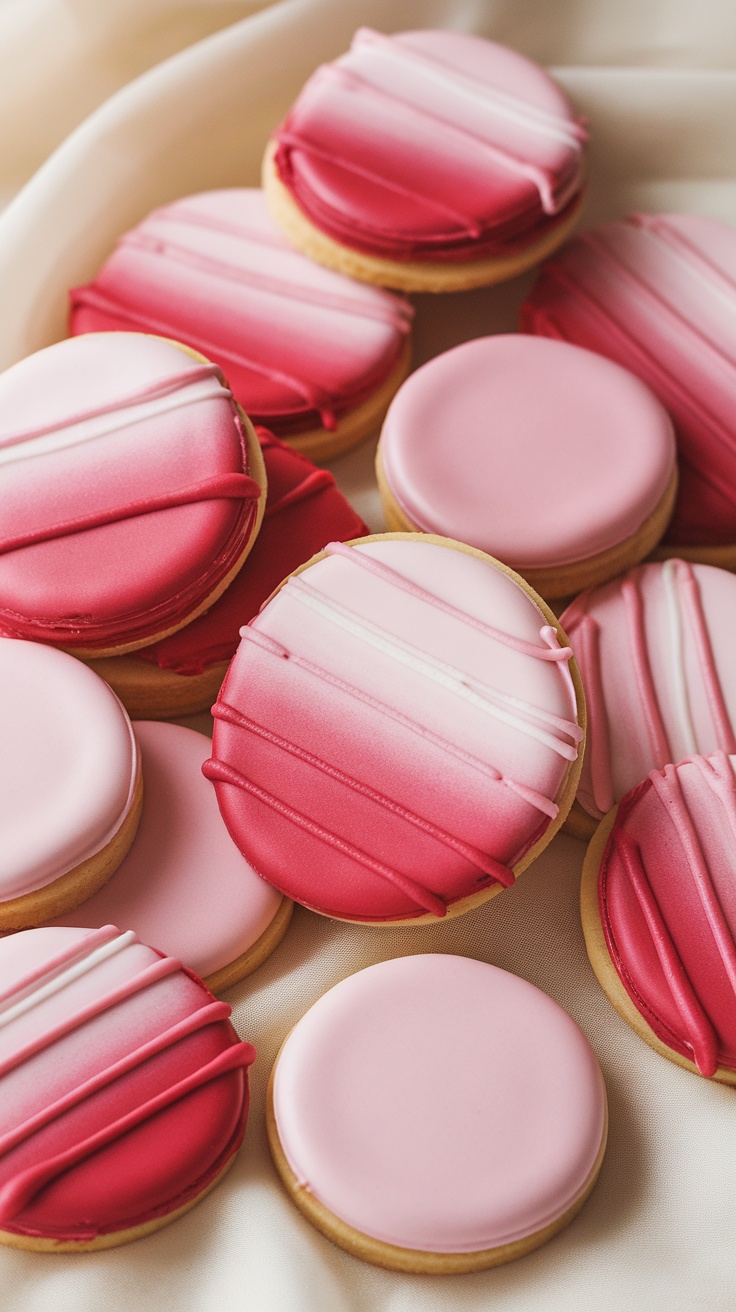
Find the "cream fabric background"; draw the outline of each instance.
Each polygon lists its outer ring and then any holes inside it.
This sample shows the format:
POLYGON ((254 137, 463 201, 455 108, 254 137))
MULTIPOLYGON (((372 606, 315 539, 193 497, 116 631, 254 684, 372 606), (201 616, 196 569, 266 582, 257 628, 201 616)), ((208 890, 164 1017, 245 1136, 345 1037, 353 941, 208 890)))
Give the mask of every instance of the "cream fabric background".
MULTIPOLYGON (((267 1312, 474 1312, 494 1306, 506 1312, 732 1311, 736 1303, 734 1095, 664 1062, 635 1037, 606 1002, 587 964, 576 909, 583 844, 561 835, 514 888, 471 916, 429 929, 360 930, 297 911, 284 944, 256 975, 229 993, 237 1028, 257 1045, 251 1120, 243 1151, 223 1186, 188 1216, 152 1238, 111 1253, 56 1257, 0 1250, 0 1307, 19 1312, 83 1312, 101 1309, 213 1312, 235 1307, 267 1312), (349 973, 381 958, 425 950, 460 952, 512 969, 545 989, 573 1014, 591 1038, 607 1080, 611 1117, 609 1149, 597 1188, 577 1221, 547 1247, 509 1267, 468 1277, 432 1279, 392 1275, 364 1265, 333 1247, 302 1220, 276 1182, 263 1133, 263 1090, 276 1049, 289 1028, 322 992, 349 973)), ((119 234, 157 203, 200 188, 256 182, 263 142, 314 65, 339 53, 360 22, 383 28, 444 25, 482 32, 552 65, 591 124, 593 141, 587 223, 637 207, 685 207, 736 221, 736 8, 725 0, 420 0, 285 0, 181 52, 118 92, 71 135, 0 216, 0 360, 3 366, 64 334, 66 288, 92 274, 119 234)), ((257 7, 177 0, 28 1, 23 59, 53 74, 30 94, 0 100, 16 113, 12 164, 20 177, 38 161, 39 151, 114 84, 205 30, 204 21, 257 7), (69 115, 60 113, 68 91, 69 115)), ((417 302, 417 361, 469 336, 513 328, 527 279, 501 288, 417 302)), ((375 529, 382 527, 369 443, 334 466, 340 483, 375 529)), ((2 40, 19 0, 6 0, 0 8, 0 88, 21 47, 2 40)))

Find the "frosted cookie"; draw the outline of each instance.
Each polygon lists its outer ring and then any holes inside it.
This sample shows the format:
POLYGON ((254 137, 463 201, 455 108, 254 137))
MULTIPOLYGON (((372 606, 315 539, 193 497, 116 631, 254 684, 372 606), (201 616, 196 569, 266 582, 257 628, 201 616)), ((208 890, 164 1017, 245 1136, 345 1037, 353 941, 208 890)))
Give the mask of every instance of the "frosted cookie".
POLYGON ((249 1043, 240 1042, 229 1020, 230 1010, 177 961, 141 944, 134 933, 109 926, 91 932, 76 928, 39 928, 3 939, 0 948, 0 1243, 47 1251, 78 1251, 113 1247, 151 1233, 187 1211, 219 1182, 241 1144, 248 1113, 248 1069, 256 1054, 249 1043))
POLYGON ((606 1096, 600 1069, 585 1036, 566 1012, 533 985, 491 965, 464 957, 437 954, 403 957, 368 967, 331 988, 299 1021, 281 1048, 269 1086, 268 1136, 276 1167, 295 1204, 324 1235, 359 1258, 393 1270, 444 1275, 477 1270, 515 1259, 546 1242, 572 1220, 587 1199, 600 1169, 606 1144, 606 1096))
POLYGON ((736 980, 736 779, 736 757, 719 752, 709 757, 694 755, 656 771, 624 797, 600 825, 590 845, 584 867, 581 904, 586 943, 591 963, 611 1002, 634 1030, 659 1053, 693 1072, 736 1085, 736 1014, 733 1003, 736 980))
POLYGON ((116 329, 152 331, 185 342, 221 366, 237 400, 255 423, 264 424, 312 459, 331 459, 375 430, 408 366, 412 307, 402 298, 364 286, 312 263, 289 245, 270 216, 260 189, 234 189, 193 195, 155 211, 121 240, 92 283, 71 291, 71 333, 116 329))
POLYGON ((127 715, 110 688, 84 664, 50 647, 0 637, 0 933, 37 924, 45 918, 70 911, 107 881, 123 859, 134 838, 141 811, 142 789, 139 753, 127 715))
POLYGON ((365 281, 409 291, 435 292, 465 289, 511 278, 549 254, 570 231, 578 215, 584 178, 585 132, 561 89, 543 69, 512 50, 468 34, 451 31, 410 31, 389 36, 364 28, 357 30, 348 53, 314 72, 270 144, 264 161, 263 184, 273 216, 297 248, 316 261, 365 281))
POLYGON ((588 706, 588 738, 577 801, 567 825, 588 838, 597 824, 628 791, 654 770, 695 753, 736 752, 733 722, 736 709, 736 672, 733 655, 736 632, 736 578, 727 571, 677 560, 642 565, 612 583, 582 594, 563 613, 561 621, 579 664, 588 706))
POLYGON ((612 577, 644 557, 661 538, 673 506, 677 481, 674 435, 670 418, 651 392, 630 373, 594 354, 569 345, 516 334, 470 340, 431 360, 407 379, 388 411, 377 454, 377 474, 389 529, 429 532, 460 539, 496 557, 519 572, 547 599, 566 597, 612 577))
POLYGON ((130 925, 142 940, 183 961, 217 993, 254 971, 278 945, 289 923, 292 904, 250 869, 223 826, 212 786, 203 776, 201 768, 211 751, 208 737, 178 725, 146 721, 134 724, 146 785, 145 800, 137 836, 125 860, 102 890, 56 923, 94 928, 110 923, 130 925))
POLYGON ((258 873, 290 897, 325 915, 371 923, 420 922, 465 912, 507 887, 545 846, 562 823, 577 786, 584 733, 584 705, 570 649, 550 610, 511 571, 472 549, 444 539, 388 533, 349 545, 334 543, 288 579, 243 633, 214 709, 213 759, 203 769, 215 783, 222 816, 237 845, 258 873))
POLYGON ((268 480, 266 508, 261 529, 245 564, 216 603, 189 625, 157 643, 128 655, 89 662, 109 682, 133 717, 157 719, 190 714, 211 708, 239 641, 239 629, 252 618, 283 579, 333 539, 344 540, 364 535, 368 529, 340 492, 330 472, 319 469, 261 427, 257 431, 268 480))
POLYGON ((63 341, 22 360, 0 375, 0 632, 53 644, 85 657, 119 654, 145 645, 187 624, 215 601, 240 568, 256 536, 265 503, 265 472, 254 429, 238 408, 218 368, 175 343, 140 334, 104 333, 63 341))
POLYGON ((700 216, 635 214, 580 235, 546 264, 522 310, 522 326, 529 331, 574 342, 600 352, 630 369, 652 388, 674 418, 680 458, 680 483, 675 512, 663 543, 666 553, 735 569, 736 563, 736 231, 726 224, 700 216))

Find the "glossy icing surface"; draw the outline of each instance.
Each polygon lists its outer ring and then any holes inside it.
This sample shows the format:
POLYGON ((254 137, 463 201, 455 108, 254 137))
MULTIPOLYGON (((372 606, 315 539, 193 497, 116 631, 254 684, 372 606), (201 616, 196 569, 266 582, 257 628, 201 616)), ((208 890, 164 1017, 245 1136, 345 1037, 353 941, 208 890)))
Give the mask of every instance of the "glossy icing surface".
POLYGON ((0 901, 7 901, 45 886, 106 847, 123 822, 133 801, 139 753, 127 714, 107 684, 79 660, 43 645, 0 637, 0 901))
POLYGON ((736 929, 736 757, 720 752, 708 757, 695 755, 653 773, 621 802, 602 862, 599 880, 601 918, 610 955, 625 989, 648 1024, 665 1044, 695 1063, 702 1075, 712 1076, 719 1066, 736 1071, 736 948, 734 936, 736 929))
POLYGON ((50 923, 95 928, 111 923, 130 925, 142 940, 183 961, 200 976, 210 976, 245 953, 266 929, 282 902, 281 895, 252 871, 235 846, 222 823, 212 785, 202 775, 201 766, 210 753, 210 740, 204 735, 175 724, 145 721, 133 725, 141 754, 145 784, 144 805, 137 836, 123 863, 104 887, 74 911, 50 923))
POLYGON ((338 417, 352 409, 382 383, 396 364, 410 326, 412 310, 406 299, 361 284, 317 265, 291 248, 269 215, 259 189, 234 189, 193 195, 155 211, 124 237, 92 283, 71 292, 71 333, 116 329, 141 330, 176 338, 220 364, 235 395, 253 421, 264 423, 281 435, 315 427, 334 428, 338 417))
POLYGON ((333 1213, 358 1231, 393 1245, 432 1252, 471 1252, 499 1246, 535 1233, 566 1212, 581 1193, 592 1172, 605 1130, 605 1093, 600 1070, 586 1038, 566 1012, 533 985, 498 968, 468 958, 437 954, 405 957, 370 966, 336 985, 311 1008, 287 1038, 275 1068, 274 1109, 280 1141, 294 1175, 333 1213))
POLYGON ((572 644, 584 684, 588 713, 588 738, 577 800, 597 820, 651 771, 693 753, 736 752, 733 723, 736 710, 736 668, 732 659, 736 637, 736 576, 721 569, 673 560, 640 566, 611 583, 581 594, 562 615, 560 622, 572 644))
POLYGON ((136 653, 138 657, 184 675, 199 674, 215 663, 231 659, 238 645, 240 628, 252 618, 282 580, 332 540, 345 540, 368 534, 367 527, 344 498, 328 470, 320 469, 264 429, 257 429, 267 473, 268 487, 265 515, 255 543, 236 578, 208 611, 174 634, 136 653))
POLYGON ((680 458, 680 484, 675 513, 664 541, 684 545, 715 545, 736 542, 736 231, 726 224, 700 216, 634 214, 625 219, 579 235, 545 264, 522 311, 522 326, 529 331, 578 343, 620 362, 646 382, 659 397, 675 421, 680 458))
POLYGON ((389 36, 360 28, 347 54, 317 70, 307 83, 276 135, 276 165, 281 179, 314 225, 347 246, 392 258, 464 259, 503 252, 530 241, 566 211, 582 185, 582 154, 586 135, 562 92, 545 71, 509 49, 467 34, 447 31, 412 31, 389 36))
POLYGON ((256 1056, 250 1044, 240 1042, 228 1019, 231 1011, 176 962, 139 943, 134 933, 109 926, 97 931, 44 927, 9 936, 0 941, 0 1229, 23 1235, 82 1240, 137 1225, 178 1208, 202 1191, 221 1170, 242 1141, 248 1107, 247 1068, 256 1056))
POLYGON ((368 540, 357 548, 331 543, 326 556, 287 583, 243 632, 214 710, 213 760, 204 770, 215 782, 222 815, 234 839, 258 873, 293 898, 326 913, 354 919, 382 920, 445 914, 447 904, 491 886, 513 883, 512 866, 541 836, 558 810, 556 801, 582 738, 565 650, 530 596, 488 561, 421 539, 368 540))
POLYGON ((3 508, 0 548, 0 628, 10 635, 94 650, 152 637, 181 621, 206 599, 238 562, 255 522, 259 486, 249 475, 245 434, 233 400, 215 365, 202 365, 170 343, 140 334, 106 333, 62 341, 19 362, 0 376, 0 498, 3 508))
POLYGON ((390 407, 381 434, 381 460, 391 492, 411 522, 424 531, 459 538, 517 568, 551 566, 580 561, 625 541, 641 526, 662 499, 676 462, 672 422, 656 398, 632 375, 591 352, 557 342, 520 335, 501 335, 469 341, 431 360, 405 381, 390 407))

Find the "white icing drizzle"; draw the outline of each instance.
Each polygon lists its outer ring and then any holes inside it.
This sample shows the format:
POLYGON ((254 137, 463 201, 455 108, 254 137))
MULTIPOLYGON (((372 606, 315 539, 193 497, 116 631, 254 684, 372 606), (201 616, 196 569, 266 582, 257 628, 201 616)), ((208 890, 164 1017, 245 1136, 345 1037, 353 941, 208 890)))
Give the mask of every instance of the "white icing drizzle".
POLYGON ((118 935, 99 947, 88 950, 69 967, 45 982, 41 981, 18 1001, 13 1003, 12 995, 0 1009, 0 1028, 3 1028, 79 978, 93 970, 104 961, 116 955, 138 939, 136 934, 131 930, 118 935))
POLYGON ((673 560, 667 560, 662 566, 662 578, 669 623, 670 637, 671 664, 675 694, 675 702, 680 730, 684 743, 684 751, 678 755, 695 755, 699 750, 689 698, 684 658, 683 624, 679 601, 676 566, 673 560))
MULTIPOLYGON (((664 248, 674 264, 704 289, 732 314, 736 314, 736 285, 719 269, 715 267, 678 232, 670 227, 661 218, 654 221, 640 222, 636 225, 639 232, 659 246, 664 248)), ((682 312, 678 304, 678 313, 682 312)))

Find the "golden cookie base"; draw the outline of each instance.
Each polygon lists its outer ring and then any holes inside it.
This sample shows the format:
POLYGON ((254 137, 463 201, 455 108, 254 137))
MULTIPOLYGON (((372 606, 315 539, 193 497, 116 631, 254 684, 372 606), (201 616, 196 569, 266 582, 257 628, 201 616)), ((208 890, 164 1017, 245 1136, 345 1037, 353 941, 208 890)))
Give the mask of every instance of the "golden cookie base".
POLYGON ((294 904, 290 899, 283 897, 271 922, 251 947, 233 961, 205 978, 204 982, 211 991, 218 995, 231 987, 257 970, 273 952, 282 940, 290 923, 294 904))

